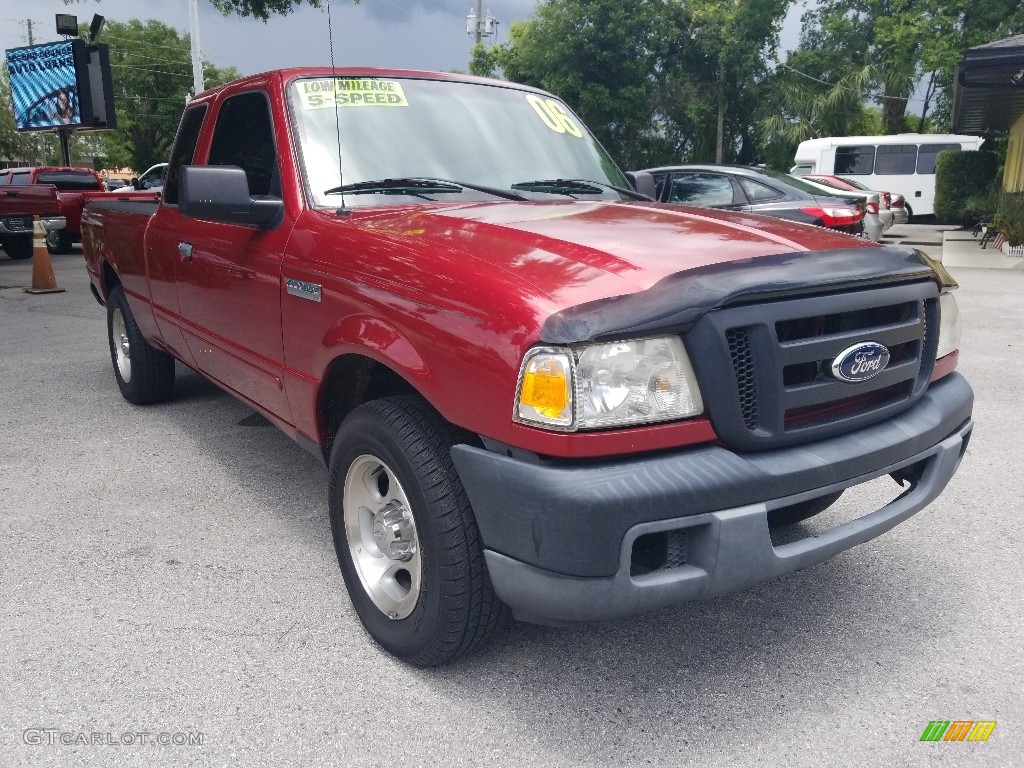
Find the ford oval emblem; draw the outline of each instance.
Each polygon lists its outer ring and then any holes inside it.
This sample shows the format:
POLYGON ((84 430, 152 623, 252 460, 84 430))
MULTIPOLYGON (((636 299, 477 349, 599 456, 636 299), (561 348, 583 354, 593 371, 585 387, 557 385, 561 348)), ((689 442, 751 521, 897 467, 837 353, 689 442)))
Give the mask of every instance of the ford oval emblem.
POLYGON ((866 381, 876 376, 885 369, 890 359, 889 350, 882 344, 875 342, 861 342, 844 350, 837 355, 832 364, 831 369, 834 377, 839 380, 854 383, 866 381))

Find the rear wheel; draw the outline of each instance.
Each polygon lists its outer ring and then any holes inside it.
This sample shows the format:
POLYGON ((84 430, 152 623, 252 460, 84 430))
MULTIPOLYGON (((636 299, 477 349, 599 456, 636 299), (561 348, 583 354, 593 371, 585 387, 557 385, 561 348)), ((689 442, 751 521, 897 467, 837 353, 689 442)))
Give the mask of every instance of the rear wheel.
POLYGON ((45 240, 48 251, 52 254, 66 254, 71 252, 73 244, 73 239, 70 234, 63 230, 53 230, 47 232, 45 240))
POLYGON ((473 652, 487 642, 508 612, 494 593, 486 569, 479 534, 468 499, 450 457, 450 447, 460 440, 458 433, 418 397, 395 397, 372 401, 357 408, 345 419, 336 437, 330 463, 330 515, 336 554, 353 604, 366 630, 385 650, 419 667, 440 665, 473 652))
POLYGON ((173 388, 175 370, 173 357, 147 343, 137 325, 129 307, 122 288, 119 284, 110 293, 107 303, 107 316, 108 337, 115 378, 122 395, 130 402, 137 404, 150 404, 164 401, 170 398, 173 388))
POLYGON ((808 519, 824 511, 839 499, 844 491, 840 490, 836 492, 773 510, 768 511, 768 522, 770 527, 775 527, 792 525, 808 519))
POLYGON ((907 215, 907 223, 909 224, 914 223, 914 215, 912 207, 908 204, 905 204, 907 215))
POLYGON ((24 236, 11 236, 0 239, 0 245, 10 258, 14 260, 26 260, 32 258, 33 252, 33 245, 32 234, 24 236))

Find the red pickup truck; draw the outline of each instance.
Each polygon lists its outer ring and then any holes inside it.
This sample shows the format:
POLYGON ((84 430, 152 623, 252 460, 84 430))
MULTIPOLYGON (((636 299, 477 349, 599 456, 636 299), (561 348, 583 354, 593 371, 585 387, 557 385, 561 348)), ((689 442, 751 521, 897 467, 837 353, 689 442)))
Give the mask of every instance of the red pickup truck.
POLYGON ((483 645, 506 616, 552 624, 608 618, 728 592, 818 563, 887 531, 934 500, 955 472, 971 435, 973 391, 956 369, 960 325, 950 275, 920 251, 878 246, 847 235, 764 217, 654 203, 632 188, 651 189, 651 177, 625 177, 568 106, 547 92, 509 83, 448 74, 366 69, 292 69, 253 76, 204 93, 183 112, 160 202, 90 200, 83 215, 83 246, 94 292, 107 309, 109 344, 117 386, 130 403, 154 403, 172 397, 176 359, 251 405, 329 466, 328 507, 339 563, 356 611, 374 640, 417 666, 445 663, 483 645), (888 474, 895 480, 894 499, 816 536, 794 524, 824 510, 844 491, 888 474), (796 541, 773 543, 773 534, 788 525, 796 541))
POLYGON ((32 241, 34 226, 34 216, 55 216, 59 211, 58 193, 55 187, 47 184, 37 185, 33 184, 9 188, 0 185, 0 246, 11 259, 20 260, 31 258, 33 254, 32 241))
MULTIPOLYGON (((59 206, 47 222, 46 245, 51 254, 65 254, 70 252, 73 244, 80 241, 81 233, 80 225, 81 213, 85 200, 89 193, 102 192, 103 188, 98 175, 89 168, 37 166, 0 170, 0 190, 25 185, 53 185, 58 191, 59 206)), ((0 237, 9 254, 18 253, 14 258, 27 258, 31 256, 32 246, 31 230, 25 233, 23 217, 15 217, 11 219, 0 219, 0 237)))

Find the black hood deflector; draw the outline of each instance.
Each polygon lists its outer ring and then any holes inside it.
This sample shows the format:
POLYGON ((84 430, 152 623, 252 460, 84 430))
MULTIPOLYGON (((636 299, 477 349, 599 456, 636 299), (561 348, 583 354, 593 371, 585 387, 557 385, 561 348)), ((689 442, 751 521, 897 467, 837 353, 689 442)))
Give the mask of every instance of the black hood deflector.
POLYGON ((780 299, 811 294, 824 294, 926 279, 942 283, 927 256, 917 250, 894 247, 859 248, 787 253, 714 264, 667 276, 645 291, 589 302, 564 309, 550 316, 541 329, 542 342, 552 344, 566 344, 638 337, 656 332, 679 333, 689 330, 706 312, 725 306, 780 299))

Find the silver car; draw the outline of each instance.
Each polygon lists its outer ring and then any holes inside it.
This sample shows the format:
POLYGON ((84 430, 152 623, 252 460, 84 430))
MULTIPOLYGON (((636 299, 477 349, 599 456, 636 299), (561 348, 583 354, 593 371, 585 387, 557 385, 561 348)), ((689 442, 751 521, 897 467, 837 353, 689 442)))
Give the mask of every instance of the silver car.
MULTIPOLYGON (((864 191, 848 191, 844 190, 842 194, 860 198, 865 201, 866 212, 863 220, 864 236, 875 242, 880 242, 884 231, 892 225, 892 212, 887 210, 885 219, 881 216, 882 204, 882 195, 876 192, 864 191)), ((796 177, 803 182, 819 189, 829 194, 836 194, 837 189, 804 176, 796 177)))

